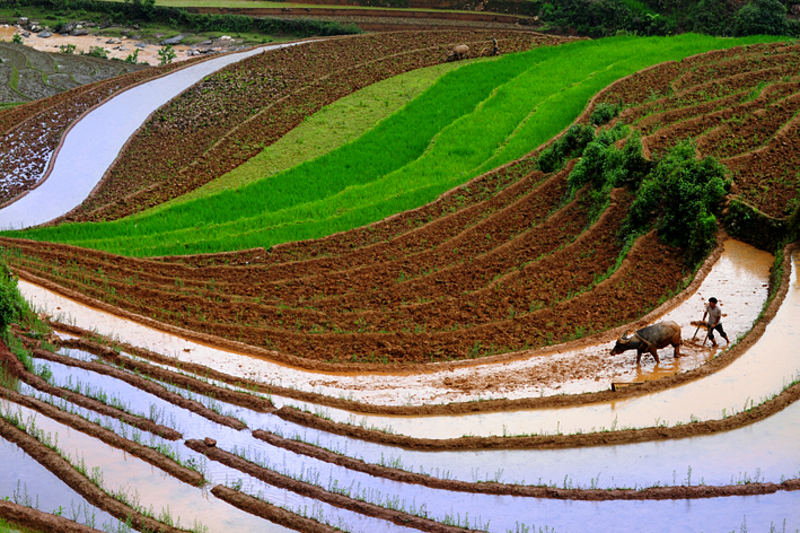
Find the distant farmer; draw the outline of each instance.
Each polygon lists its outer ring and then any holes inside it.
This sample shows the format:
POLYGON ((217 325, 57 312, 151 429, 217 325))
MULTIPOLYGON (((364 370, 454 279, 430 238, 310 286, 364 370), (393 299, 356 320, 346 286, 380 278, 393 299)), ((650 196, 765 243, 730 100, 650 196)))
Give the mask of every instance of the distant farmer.
POLYGON ((495 37, 493 35, 491 38, 492 44, 492 48, 491 55, 496 57, 499 53, 499 48, 498 43, 495 37))
POLYGON ((728 344, 730 341, 721 324, 722 312, 718 304, 718 300, 714 297, 710 297, 706 306, 703 321, 708 317, 708 337, 714 347, 716 347, 717 343, 714 337, 714 330, 718 331, 728 344))

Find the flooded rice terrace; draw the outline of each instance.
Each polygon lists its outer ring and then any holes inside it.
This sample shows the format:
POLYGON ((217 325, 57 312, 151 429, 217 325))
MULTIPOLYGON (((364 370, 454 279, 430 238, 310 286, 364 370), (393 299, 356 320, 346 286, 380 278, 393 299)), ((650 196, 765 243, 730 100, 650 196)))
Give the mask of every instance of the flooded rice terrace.
POLYGON ((557 348, 518 354, 518 359, 500 364, 480 364, 410 375, 391 375, 361 372, 357 375, 334 375, 293 368, 181 338, 89 307, 22 280, 19 289, 36 308, 65 323, 90 324, 92 330, 120 341, 174 357, 176 361, 209 365, 222 372, 268 384, 273 384, 335 397, 341 396, 374 404, 416 405, 496 398, 519 398, 581 393, 607 390, 612 382, 634 382, 686 371, 701 365, 720 352, 699 345, 704 338, 698 333, 699 344, 688 342, 696 328, 689 322, 702 319, 704 300, 715 293, 720 298, 730 339, 744 335, 756 320, 767 296, 771 255, 739 241, 725 240, 725 250, 696 291, 686 296, 676 307, 651 321, 674 320, 682 325, 682 336, 686 341, 681 349, 684 355, 675 361, 670 350, 662 350, 662 362, 658 366, 646 354, 640 369, 634 363, 635 353, 630 351, 615 357, 609 355, 614 340, 605 338, 596 344, 562 351, 557 348))
MULTIPOLYGON (((194 388, 151 374, 147 391, 142 388, 140 371, 127 368, 98 372, 111 364, 89 351, 65 347, 44 358, 34 353, 33 367, 54 389, 43 390, 36 380, 21 379, 16 388, 23 397, 54 405, 159 451, 200 472, 206 481, 201 488, 179 480, 153 464, 15 402, 3 400, 4 417, 32 421, 36 429, 52 436, 62 453, 94 475, 108 491, 127 494, 137 505, 194 531, 281 531, 297 529, 253 515, 216 496, 219 484, 289 511, 349 531, 434 531, 438 524, 489 531, 584 531, 587 523, 602 531, 640 531, 642 516, 659 531, 793 531, 800 527, 800 492, 783 482, 800 478, 800 404, 794 403, 772 415, 735 429, 703 435, 602 446, 565 447, 558 449, 463 449, 424 451, 362 439, 287 419, 276 408, 292 405, 357 428, 383 428, 391 433, 426 439, 445 439, 470 435, 565 434, 652 427, 674 427, 694 421, 722 419, 767 401, 800 376, 800 357, 793 348, 800 316, 799 254, 794 253, 787 296, 761 338, 730 365, 709 376, 648 395, 617 401, 550 409, 490 412, 460 416, 367 416, 256 392, 122 351, 120 356, 196 381, 194 388), (123 412, 181 432, 177 441, 161 437, 70 402, 70 394, 100 399, 123 412), (650 497, 647 490, 696 491, 687 496, 650 497), (261 408, 246 407, 225 397, 250 396, 261 408), (774 486, 763 494, 736 493, 740 487, 774 486), (598 491, 621 491, 628 496, 596 500, 598 491), (728 495, 700 494, 715 487, 730 487, 728 495), (528 490, 568 491, 556 496, 524 491, 528 490), (398 515, 423 522, 407 526, 398 515), (417 477, 398 477, 396 472, 407 472, 417 477)), ((65 322, 94 328, 97 332, 189 362, 202 362, 239 376, 252 377, 255 368, 267 369, 270 382, 297 384, 302 379, 334 379, 341 395, 351 377, 322 377, 191 342, 76 303, 27 282, 20 282, 20 290, 37 308, 65 322)), ((713 294, 722 299, 731 338, 743 336, 756 320, 764 302, 770 256, 729 239, 725 251, 698 288, 661 317, 681 321, 685 339, 693 332, 684 324, 702 310, 700 303, 713 294)), ((108 531, 126 530, 128 526, 97 508, 13 444, 0 440, 9 460, 0 489, 4 495, 48 511, 62 507, 81 521, 108 531)), ((686 367, 674 367, 668 354, 656 370, 651 360, 643 362, 641 374, 608 374, 608 380, 635 379, 692 368, 720 353, 687 347, 686 367)), ((571 384, 577 392, 600 390, 595 382, 585 381, 586 390, 571 384)), ((580 349, 604 353, 608 342, 580 349)), ((411 378, 398 377, 395 393, 411 378)), ((490 364, 464 369, 474 373, 490 364)), ((524 364, 536 356, 504 365, 524 364)))

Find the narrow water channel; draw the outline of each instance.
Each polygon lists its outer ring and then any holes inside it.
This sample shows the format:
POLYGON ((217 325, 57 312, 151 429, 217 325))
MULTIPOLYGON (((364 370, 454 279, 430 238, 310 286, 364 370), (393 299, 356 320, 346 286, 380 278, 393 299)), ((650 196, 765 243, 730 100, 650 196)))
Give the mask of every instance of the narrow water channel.
POLYGON ((287 43, 260 47, 203 61, 123 91, 84 115, 66 134, 60 146, 51 157, 49 175, 39 186, 0 211, 0 229, 18 229, 44 223, 65 214, 82 203, 101 179, 129 138, 141 126, 151 113, 185 90, 205 77, 233 63, 262 52, 295 44, 287 43))

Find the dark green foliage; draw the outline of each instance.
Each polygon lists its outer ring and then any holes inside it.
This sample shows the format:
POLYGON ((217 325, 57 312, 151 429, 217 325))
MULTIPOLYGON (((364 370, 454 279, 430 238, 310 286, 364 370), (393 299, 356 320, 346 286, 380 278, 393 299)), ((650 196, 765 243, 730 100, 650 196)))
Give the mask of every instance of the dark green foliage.
MULTIPOLYGON (((637 10, 621 1, 613 0, 552 0, 546 1, 537 0, 520 3, 526 6, 524 14, 535 15, 553 26, 572 30, 580 34, 595 37, 612 35, 620 31, 625 31, 642 35, 669 35, 676 30, 674 19, 655 13, 650 13, 637 10)), ((487 9, 493 9, 492 1, 487 9)))
POLYGON ((593 128, 579 124, 570 127, 565 134, 558 139, 548 148, 541 153, 537 162, 539 167, 542 172, 552 172, 562 167, 565 161, 580 154, 586 146, 593 140, 594 136, 593 128))
MULTIPOLYGON (((306 19, 290 19, 260 18, 241 15, 213 15, 189 12, 185 9, 160 6, 155 5, 154 0, 127 0, 123 3, 109 2, 98 0, 69 0, 67 7, 71 9, 92 11, 106 14, 116 23, 129 23, 139 21, 163 23, 173 27, 177 27, 196 32, 217 31, 239 33, 287 34, 299 36, 334 35, 359 33, 362 31, 352 24, 344 25, 335 22, 306 19)), ((64 9, 65 0, 15 0, 14 4, 19 6, 32 5, 55 9, 64 9)))
POLYGON ((625 186, 635 191, 640 185, 645 176, 652 170, 654 164, 650 161, 644 158, 642 154, 642 146, 639 133, 635 132, 628 140, 622 150, 616 150, 609 154, 604 170, 607 176, 607 181, 611 182, 614 187, 625 186))
POLYGON ((778 0, 752 0, 740 9, 735 16, 734 29, 735 35, 756 35, 760 34, 775 35, 786 35, 790 31, 786 16, 787 8, 778 0))
POLYGON ((641 232, 654 225, 663 241, 686 249, 688 262, 693 264, 703 257, 715 244, 716 218, 720 205, 730 186, 725 167, 711 157, 700 160, 696 159, 694 145, 689 141, 684 141, 670 150, 644 179, 630 210, 624 231, 629 234, 641 232))
POLYGON ((731 21, 734 15, 726 0, 700 0, 690 11, 689 21, 691 21, 691 30, 697 32, 715 35, 729 35, 731 32, 731 21))
MULTIPOLYGON (((627 126, 618 125, 613 128, 603 132, 591 142, 587 144, 578 162, 568 178, 571 194, 586 184, 590 184, 596 189, 603 189, 617 185, 618 176, 621 172, 621 167, 625 167, 625 154, 628 149, 622 150, 618 149, 614 146, 615 142, 623 138, 627 132, 627 126)), ((639 155, 641 158, 641 151, 639 146, 639 155)))
POLYGON ((17 286, 17 280, 5 265, 4 263, 0 263, 0 334, 5 334, 10 324, 25 316, 28 308, 18 291, 17 286))
POLYGON ((590 117, 590 122, 595 125, 599 126, 605 124, 618 115, 621 109, 621 105, 602 102, 596 106, 590 117))
POLYGON ((155 0, 124 0, 125 7, 130 17, 136 19, 148 19, 152 14, 155 7, 155 0))
POLYGON ((776 247, 780 248, 788 242, 792 242, 800 237, 800 207, 796 207, 792 213, 787 217, 780 219, 772 217, 760 211, 739 197, 733 197, 728 205, 723 218, 724 225, 729 234, 762 249, 774 251, 776 247))

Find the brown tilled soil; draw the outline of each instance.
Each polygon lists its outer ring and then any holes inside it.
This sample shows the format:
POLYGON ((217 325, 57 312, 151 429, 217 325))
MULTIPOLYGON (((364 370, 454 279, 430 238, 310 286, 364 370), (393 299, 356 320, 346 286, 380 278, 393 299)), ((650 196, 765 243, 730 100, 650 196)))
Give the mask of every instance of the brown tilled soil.
POLYGON ((342 530, 321 523, 309 518, 303 517, 286 510, 223 485, 217 485, 209 491, 216 497, 246 512, 263 518, 275 523, 283 525, 293 530, 311 533, 333 533, 342 530))
MULTIPOLYGON (((617 401, 652 393, 702 378, 720 370, 733 362, 759 339, 781 305, 789 286, 791 253, 794 248, 790 246, 784 249, 783 276, 772 289, 774 296, 758 321, 747 336, 730 349, 698 368, 679 374, 614 391, 510 400, 495 400, 415 406, 391 406, 370 404, 272 385, 268 385, 244 378, 231 376, 205 366, 191 363, 179 363, 180 368, 186 371, 250 389, 255 392, 277 395, 311 403, 347 410, 356 413, 410 416, 453 415, 471 413, 574 406, 600 402, 617 401)), ((184 386, 196 387, 209 386, 120 354, 118 350, 149 359, 160 364, 175 366, 177 361, 169 357, 129 345, 112 343, 106 339, 106 345, 86 338, 55 341, 62 345, 86 350, 124 367, 133 369, 145 375, 153 375, 161 379, 185 379, 184 386), (110 343, 115 349, 109 348, 110 343)), ((224 397, 226 401, 268 413, 272 410, 270 403, 247 396, 251 399, 243 403, 235 397, 224 397)), ((95 336, 86 330, 64 324, 55 324, 57 329, 80 337, 95 336)), ((706 272, 714 262, 715 255, 703 265, 690 290, 699 286, 706 272)), ((492 357, 493 362, 502 363, 510 354, 492 357)), ((222 395, 223 391, 213 388, 203 392, 222 395)), ((781 409, 786 404, 772 403, 772 409, 781 409)), ((461 361, 447 366, 462 366, 470 361, 461 361)), ((404 370, 410 372, 417 370, 419 366, 410 366, 404 370)), ((586 341, 574 341, 567 346, 572 347, 586 341)), ((741 418, 741 424, 751 423, 749 418, 741 418)), ((380 366, 369 370, 381 370, 380 366)))
POLYGON ((46 165, 65 134, 74 122, 82 115, 119 92, 168 73, 198 60, 192 60, 187 62, 132 72, 111 79, 80 86, 48 98, 39 100, 0 112, 0 175, 10 176, 23 160, 27 170, 12 181, 5 179, 6 185, 0 194, 0 207, 34 188, 46 178, 46 165))
POLYGON ((702 55, 684 61, 690 69, 675 69, 669 84, 673 93, 647 102, 645 96, 651 93, 646 81, 637 87, 634 83, 636 76, 626 84, 622 93, 611 85, 598 101, 617 101, 624 95, 623 102, 644 102, 629 107, 622 112, 618 120, 630 123, 642 132, 645 155, 661 153, 687 137, 696 140, 699 156, 712 155, 719 158, 731 170, 734 181, 733 192, 769 216, 781 218, 791 214, 796 205, 800 181, 797 176, 797 146, 800 123, 797 74, 800 63, 800 45, 779 43, 770 45, 761 45, 702 55))
MULTIPOLYGON (((621 250, 614 238, 631 198, 617 190, 604 214, 590 225, 585 195, 581 191, 571 203, 564 203, 565 179, 570 167, 549 177, 533 171, 534 154, 482 176, 423 207, 363 228, 322 239, 278 246, 274 250, 155 260, 131 259, 63 245, 3 239, 3 244, 17 250, 8 260, 25 278, 46 283, 83 301, 196 339, 241 348, 244 344, 273 359, 310 368, 335 368, 346 363, 362 368, 381 362, 398 365, 474 358, 561 342, 637 320, 680 287, 686 277, 680 251, 659 243, 653 234, 643 237, 612 273, 621 250)), ((796 176, 780 175, 778 165, 796 160, 796 80, 786 76, 800 65, 800 46, 779 44, 754 46, 704 54, 656 66, 616 82, 598 94, 578 121, 586 121, 596 103, 622 100, 633 104, 618 118, 647 133, 644 151, 663 150, 688 135, 696 137, 701 150, 735 151, 717 141, 733 131, 751 132, 740 155, 726 159, 737 182, 734 189, 769 214, 785 213, 796 197, 796 176)), ((191 125, 181 113, 191 98, 166 111, 162 134, 191 125)), ((410 52, 396 56, 388 54, 409 36, 399 33, 379 46, 381 57, 409 57, 410 52)), ((342 44, 335 40, 322 43, 335 48, 342 44)))

